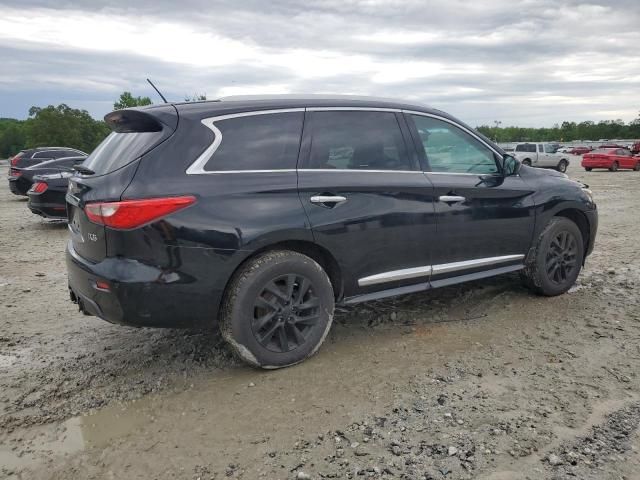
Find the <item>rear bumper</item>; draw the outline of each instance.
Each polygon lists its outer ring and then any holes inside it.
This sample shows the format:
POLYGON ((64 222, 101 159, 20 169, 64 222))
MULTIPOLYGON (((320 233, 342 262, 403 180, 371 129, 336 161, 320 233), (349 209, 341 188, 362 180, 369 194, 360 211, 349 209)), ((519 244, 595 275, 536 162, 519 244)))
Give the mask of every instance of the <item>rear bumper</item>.
POLYGON ((29 189, 31 185, 27 182, 21 180, 20 177, 8 177, 9 185, 10 190, 13 194, 21 196, 26 196, 29 189))
POLYGON ((179 272, 163 270, 131 259, 121 258, 107 258, 97 263, 93 263, 77 255, 70 240, 66 252, 66 259, 70 296, 85 314, 99 317, 111 323, 140 327, 197 328, 212 328, 216 323, 219 306, 222 296, 222 289, 212 289, 206 284, 179 272), (109 291, 97 287, 97 281, 106 281, 109 285, 109 291))
POLYGON ((32 213, 48 218, 57 219, 67 219, 66 206, 64 203, 46 202, 42 202, 39 194, 28 193, 29 201, 28 206, 32 213))

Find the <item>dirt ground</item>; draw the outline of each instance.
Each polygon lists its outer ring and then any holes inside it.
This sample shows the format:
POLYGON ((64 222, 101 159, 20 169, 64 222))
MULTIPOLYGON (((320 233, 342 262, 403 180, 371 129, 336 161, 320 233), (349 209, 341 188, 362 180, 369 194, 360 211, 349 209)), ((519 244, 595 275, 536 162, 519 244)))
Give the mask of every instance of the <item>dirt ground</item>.
POLYGON ((600 227, 595 250, 572 292, 556 298, 539 298, 520 286, 517 274, 369 304, 341 311, 325 344, 317 356, 295 367, 277 371, 256 371, 237 362, 215 333, 125 328, 80 314, 68 299, 63 251, 67 236, 65 224, 48 222, 27 212, 26 201, 11 194, 4 180, 0 188, 0 479, 318 479, 322 478, 445 479, 640 479, 640 263, 639 172, 583 172, 576 157, 568 173, 592 186, 600 212, 600 227))

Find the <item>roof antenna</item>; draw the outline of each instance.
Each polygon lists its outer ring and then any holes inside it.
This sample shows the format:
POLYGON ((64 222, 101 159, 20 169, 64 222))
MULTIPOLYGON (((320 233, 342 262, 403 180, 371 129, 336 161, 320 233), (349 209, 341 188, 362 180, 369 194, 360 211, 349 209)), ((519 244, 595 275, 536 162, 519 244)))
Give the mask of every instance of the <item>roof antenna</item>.
POLYGON ((165 102, 163 103, 168 103, 166 99, 163 95, 158 89, 151 81, 151 80, 147 78, 147 82, 149 83, 162 99, 165 102))

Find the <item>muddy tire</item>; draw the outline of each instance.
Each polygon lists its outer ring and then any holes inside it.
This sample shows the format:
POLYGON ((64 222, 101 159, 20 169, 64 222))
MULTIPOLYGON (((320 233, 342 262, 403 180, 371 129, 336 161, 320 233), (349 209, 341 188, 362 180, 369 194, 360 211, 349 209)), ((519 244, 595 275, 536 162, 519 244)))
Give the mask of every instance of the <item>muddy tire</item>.
POLYGON ((526 267, 520 274, 524 285, 540 295, 553 296, 562 294, 569 290, 576 280, 581 270, 584 253, 584 244, 581 232, 577 225, 569 219, 562 217, 553 217, 538 238, 533 252, 529 257, 526 267))
POLYGON ((563 159, 558 163, 557 167, 557 171, 564 173, 566 172, 568 166, 568 162, 564 159, 563 159))
POLYGON ((614 161, 614 162, 610 168, 608 169, 612 172, 614 172, 618 171, 619 165, 617 161, 614 161))
POLYGON ((264 253, 249 261, 235 273, 225 293, 220 316, 220 329, 223 337, 242 360, 256 367, 274 369, 296 364, 316 353, 331 327, 334 311, 334 292, 329 278, 321 266, 312 259, 297 252, 281 250, 264 253))

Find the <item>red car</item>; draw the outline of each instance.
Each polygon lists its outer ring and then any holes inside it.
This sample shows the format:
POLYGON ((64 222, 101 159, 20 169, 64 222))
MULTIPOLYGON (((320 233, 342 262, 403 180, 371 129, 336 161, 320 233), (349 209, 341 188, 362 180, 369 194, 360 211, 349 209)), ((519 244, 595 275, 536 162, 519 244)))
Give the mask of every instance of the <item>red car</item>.
POLYGON ((594 168, 605 168, 615 172, 619 169, 632 169, 636 171, 640 171, 640 157, 632 155, 629 149, 621 148, 603 148, 584 155, 582 161, 582 165, 586 171, 590 171, 594 168))
POLYGON ((575 147, 567 152, 570 154, 575 155, 583 155, 583 154, 591 152, 593 150, 589 147, 575 147))
POLYGON ((640 154, 640 142, 635 142, 631 148, 631 151, 634 155, 639 154, 640 154))

